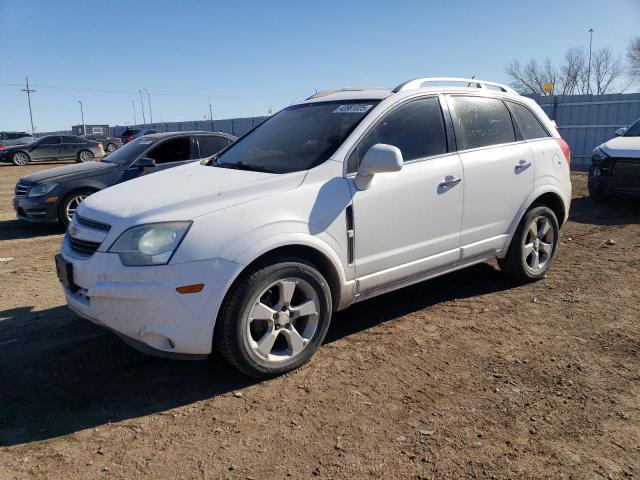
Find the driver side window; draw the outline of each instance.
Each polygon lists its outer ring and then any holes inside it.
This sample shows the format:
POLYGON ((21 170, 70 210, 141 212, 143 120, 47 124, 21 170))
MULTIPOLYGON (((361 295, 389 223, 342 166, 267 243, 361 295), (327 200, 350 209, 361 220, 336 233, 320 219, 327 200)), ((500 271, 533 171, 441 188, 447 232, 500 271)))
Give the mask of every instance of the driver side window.
POLYGON ((447 142, 445 126, 438 97, 430 97, 410 101, 396 108, 384 116, 364 137, 348 159, 348 173, 356 172, 365 154, 371 146, 380 143, 396 146, 402 151, 404 162, 447 153, 447 142))

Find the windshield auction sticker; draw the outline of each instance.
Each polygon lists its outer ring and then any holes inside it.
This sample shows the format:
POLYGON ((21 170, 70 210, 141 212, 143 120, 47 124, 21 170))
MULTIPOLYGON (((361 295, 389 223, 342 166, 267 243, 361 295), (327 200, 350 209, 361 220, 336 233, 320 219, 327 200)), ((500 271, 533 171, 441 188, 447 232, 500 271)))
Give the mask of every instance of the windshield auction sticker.
POLYGON ((366 113, 373 105, 367 104, 344 104, 339 106, 335 109, 333 113, 366 113))

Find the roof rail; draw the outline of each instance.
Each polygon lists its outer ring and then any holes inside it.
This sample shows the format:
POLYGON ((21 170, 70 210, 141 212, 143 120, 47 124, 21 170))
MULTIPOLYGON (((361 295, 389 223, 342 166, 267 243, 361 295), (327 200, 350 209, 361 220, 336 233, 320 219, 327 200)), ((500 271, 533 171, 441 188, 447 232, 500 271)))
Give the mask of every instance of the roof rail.
POLYGON ((304 100, 309 100, 326 96, 336 93, 341 92, 355 91, 376 90, 389 90, 384 88, 378 87, 348 87, 344 88, 328 89, 317 92, 310 96, 304 100))
POLYGON ((506 93, 517 95, 518 93, 510 87, 505 85, 493 82, 475 79, 460 78, 454 77, 424 77, 407 81, 397 86, 393 91, 395 93, 406 90, 421 88, 424 83, 433 83, 437 82, 446 83, 461 83, 476 84, 478 88, 485 89, 489 86, 494 87, 506 93))

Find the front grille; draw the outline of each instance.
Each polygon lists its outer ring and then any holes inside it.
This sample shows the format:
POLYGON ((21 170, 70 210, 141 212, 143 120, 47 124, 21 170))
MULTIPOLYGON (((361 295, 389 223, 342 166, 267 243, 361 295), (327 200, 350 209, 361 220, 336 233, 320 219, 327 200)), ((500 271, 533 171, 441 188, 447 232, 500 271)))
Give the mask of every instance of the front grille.
POLYGON ((109 224, 86 218, 76 214, 75 216, 75 220, 78 224, 97 230, 108 232, 112 226, 109 224))
POLYGON ((75 251, 85 255, 92 255, 100 247, 101 243, 97 242, 82 240, 69 236, 69 240, 71 248, 75 251))
POLYGON ((614 167, 613 172, 614 176, 623 179, 629 180, 636 179, 640 179, 640 159, 630 158, 614 158, 614 167))
POLYGON ((30 188, 30 185, 23 183, 18 183, 16 184, 15 191, 15 196, 18 197, 23 197, 27 195, 30 188))

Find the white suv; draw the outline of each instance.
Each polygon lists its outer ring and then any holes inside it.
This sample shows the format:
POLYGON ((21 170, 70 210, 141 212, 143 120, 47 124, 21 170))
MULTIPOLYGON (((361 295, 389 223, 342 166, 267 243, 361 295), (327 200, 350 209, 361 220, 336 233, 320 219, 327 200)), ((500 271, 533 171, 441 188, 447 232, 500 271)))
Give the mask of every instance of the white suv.
POLYGON ((115 331, 136 348, 172 357, 204 357, 216 347, 235 367, 252 376, 265 377, 283 373, 304 364, 322 344, 333 313, 354 303, 467 266, 496 258, 504 272, 524 282, 542 278, 555 259, 560 225, 566 220, 570 203, 569 150, 552 123, 535 102, 502 85, 476 80, 424 78, 406 82, 394 89, 345 89, 320 92, 279 112, 213 158, 133 180, 96 193, 81 204, 67 232, 56 264, 69 307, 81 316, 115 331))

